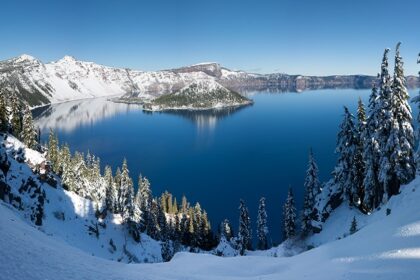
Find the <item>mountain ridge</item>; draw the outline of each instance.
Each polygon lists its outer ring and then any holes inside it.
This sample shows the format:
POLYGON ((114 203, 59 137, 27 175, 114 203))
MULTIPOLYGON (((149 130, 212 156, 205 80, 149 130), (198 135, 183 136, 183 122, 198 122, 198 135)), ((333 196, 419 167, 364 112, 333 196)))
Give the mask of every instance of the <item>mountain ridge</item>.
MULTIPOLYGON (((0 88, 7 92, 14 92, 33 107, 79 99, 114 96, 121 96, 127 99, 152 100, 160 96, 176 92, 187 85, 202 81, 210 82, 215 81, 228 89, 239 93, 262 90, 277 91, 301 91, 309 89, 336 88, 369 88, 376 79, 376 76, 362 75, 342 75, 320 76, 291 75, 281 73, 259 74, 229 69, 216 62, 210 62, 157 71, 143 71, 126 68, 111 67, 91 62, 78 60, 72 56, 67 55, 56 61, 46 63, 26 53, 20 56, 0 61, 0 88)), ((407 82, 408 86, 415 86, 418 81, 416 76, 407 76, 407 82)))

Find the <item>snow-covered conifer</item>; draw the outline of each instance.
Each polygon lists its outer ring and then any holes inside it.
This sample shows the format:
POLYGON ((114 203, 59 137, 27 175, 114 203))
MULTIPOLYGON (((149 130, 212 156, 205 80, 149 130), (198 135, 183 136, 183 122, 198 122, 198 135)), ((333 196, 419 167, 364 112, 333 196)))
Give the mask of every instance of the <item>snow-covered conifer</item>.
POLYGON ((126 159, 124 159, 122 167, 121 172, 120 186, 118 196, 118 204, 120 205, 121 213, 123 217, 123 218, 126 222, 133 214, 134 207, 133 206, 133 200, 134 192, 132 179, 130 177, 126 159))
POLYGON ((30 148, 32 149, 36 149, 37 145, 37 133, 35 128, 33 124, 32 114, 30 110, 28 105, 26 105, 25 108, 23 116, 22 127, 21 138, 25 145, 30 148))
POLYGON ((312 220, 316 219, 316 217, 313 217, 313 211, 315 204, 315 198, 321 190, 321 185, 318 178, 318 167, 314 158, 313 152, 311 148, 309 155, 308 169, 307 170, 304 185, 305 192, 303 209, 302 214, 302 226, 301 224, 302 233, 305 235, 309 233, 311 229, 312 220))
POLYGON ((369 211, 379 206, 382 198, 380 197, 381 193, 378 177, 379 159, 379 145, 375 136, 377 132, 379 113, 377 109, 378 96, 376 84, 374 83, 372 88, 372 92, 370 96, 368 108, 369 108, 369 116, 368 116, 365 128, 362 134, 363 143, 363 158, 365 167, 363 184, 364 188, 363 206, 368 211, 369 211))
POLYGON ((267 215, 266 210, 265 199, 266 198, 262 197, 259 202, 258 212, 257 223, 257 231, 258 241, 257 248, 260 250, 266 250, 270 248, 270 241, 269 232, 267 224, 267 215))
MULTIPOLYGON (((420 138, 420 92, 419 90, 419 94, 412 100, 417 103, 418 111, 417 120, 418 126, 416 135, 417 137, 417 142, 419 142, 420 138)), ((420 173, 420 145, 418 145, 416 153, 416 161, 417 173, 420 173)), ((420 52, 418 55, 417 63, 420 64, 420 52)), ((420 70, 418 73, 419 77, 418 76, 419 86, 420 84, 420 70)))
POLYGON ((393 117, 391 79, 388 68, 388 57, 389 49, 385 49, 381 66, 381 72, 379 82, 379 88, 378 109, 380 113, 378 121, 378 128, 375 137, 378 141, 380 153, 379 156, 379 161, 378 180, 380 183, 380 187, 379 196, 381 200, 386 200, 388 196, 388 192, 391 186, 395 184, 390 159, 390 151, 385 151, 387 150, 386 146, 391 135, 391 130, 394 122, 393 117))
POLYGON ((10 97, 10 102, 9 104, 11 116, 10 124, 11 126, 13 136, 14 135, 18 138, 20 138, 22 130, 22 122, 21 105, 15 93, 12 93, 10 97))
POLYGON ((6 94, 4 91, 0 91, 0 132, 4 132, 8 131, 9 125, 9 112, 7 106, 6 98, 6 94))
POLYGON ((363 156, 363 144, 364 140, 363 135, 366 128, 366 121, 367 119, 364 104, 359 96, 357 114, 357 125, 355 134, 356 142, 355 152, 354 159, 354 166, 355 178, 354 185, 352 193, 353 203, 357 206, 361 207, 363 198, 364 190, 363 182, 364 180, 365 166, 363 156))
POLYGON ((58 163, 59 157, 59 153, 58 140, 56 135, 52 129, 50 129, 48 145, 47 158, 51 163, 53 170, 53 171, 58 173, 59 169, 58 163))
POLYGON ((165 212, 163 207, 162 204, 161 200, 158 199, 157 206, 157 224, 159 228, 158 239, 163 241, 168 239, 169 234, 168 229, 168 224, 166 218, 165 212))
POLYGON ((113 178, 112 169, 111 167, 107 165, 104 170, 104 182, 106 187, 105 204, 108 211, 113 212, 114 201, 116 200, 117 194, 113 178))
POLYGON ((294 237, 296 234, 296 210, 292 188, 290 187, 288 191, 288 193, 286 201, 283 207, 283 213, 284 229, 283 227, 284 235, 284 239, 288 239, 294 237))
POLYGON ((357 198, 357 194, 359 191, 360 186, 355 184, 358 171, 355 162, 358 145, 357 134, 354 123, 354 116, 349 111, 347 107, 344 107, 344 118, 341 125, 337 143, 336 152, 339 154, 337 164, 333 173, 335 186, 338 190, 338 192, 342 192, 352 205, 357 198))
POLYGON ((388 188, 388 195, 394 195, 399 193, 399 188, 401 184, 405 184, 413 180, 415 175, 414 149, 414 136, 412 124, 412 119, 411 108, 408 102, 409 96, 406 86, 406 81, 403 68, 403 62, 400 53, 400 43, 398 43, 396 47, 394 75, 392 86, 391 106, 392 106, 393 120, 390 133, 390 137, 387 142, 383 151, 389 155, 389 161, 392 169, 391 171, 390 178, 391 183, 388 188))
POLYGON ((241 255, 245 255, 245 250, 251 250, 252 248, 252 236, 251 223, 249 215, 248 209, 245 204, 245 203, 241 198, 239 207, 240 215, 239 220, 238 241, 238 248, 241 255))
POLYGON ((233 236, 232 226, 231 225, 228 219, 224 219, 221 223, 219 228, 219 232, 220 236, 225 238, 228 241, 230 241, 233 236))

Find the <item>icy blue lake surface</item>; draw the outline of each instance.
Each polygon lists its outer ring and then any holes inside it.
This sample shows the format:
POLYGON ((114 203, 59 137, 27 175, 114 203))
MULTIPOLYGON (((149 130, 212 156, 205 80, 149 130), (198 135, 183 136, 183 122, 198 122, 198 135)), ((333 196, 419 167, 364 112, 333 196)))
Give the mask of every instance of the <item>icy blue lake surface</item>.
MULTIPOLYGON (((252 106, 222 111, 149 113, 143 112, 138 105, 117 104, 103 99, 94 99, 53 105, 35 113, 37 123, 42 129, 44 142, 48 137, 48 130, 52 127, 58 134, 61 142, 67 142, 72 150, 89 151, 100 157, 103 166, 108 163, 115 170, 126 157, 133 178, 136 182, 140 173, 149 178, 155 196, 166 190, 176 195, 179 203, 183 194, 194 204, 197 200, 207 211, 215 231, 221 219, 229 218, 237 233, 239 198, 244 199, 250 210, 251 218, 255 229, 259 197, 266 197, 270 229, 273 241, 278 242, 281 238, 282 205, 290 185, 293 189, 299 210, 302 204, 304 175, 307 165, 308 150, 312 147, 320 170, 320 181, 328 181, 336 159, 334 152, 337 133, 345 105, 355 114, 359 95, 366 104, 371 90, 338 89, 312 91, 279 93, 259 92, 248 94, 255 101, 252 106)), ((412 96, 417 94, 417 90, 410 90, 412 96)), ((417 109, 412 105, 416 119, 417 109)))

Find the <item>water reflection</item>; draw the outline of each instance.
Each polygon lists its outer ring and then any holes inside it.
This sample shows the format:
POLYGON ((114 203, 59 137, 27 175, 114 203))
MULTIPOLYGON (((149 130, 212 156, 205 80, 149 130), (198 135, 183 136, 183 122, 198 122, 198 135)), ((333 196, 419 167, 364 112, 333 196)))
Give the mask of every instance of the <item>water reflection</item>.
MULTIPOLYGON (((91 99, 81 100, 49 105, 44 107, 33 109, 33 114, 35 123, 42 131, 46 131, 50 129, 63 131, 69 133, 82 126, 92 125, 104 119, 112 117, 118 114, 141 110, 141 106, 136 104, 128 104, 112 102, 104 98, 91 99)), ((230 116, 248 106, 241 106, 222 109, 196 111, 174 110, 162 112, 151 112, 143 111, 143 114, 165 114, 178 116, 189 120, 195 124, 199 132, 205 131, 209 132, 213 131, 220 120, 230 116)))
POLYGON ((217 124, 220 120, 230 116, 242 110, 247 107, 248 107, 253 105, 245 105, 243 106, 231 107, 220 109, 201 110, 197 111, 187 110, 170 110, 161 112, 157 112, 143 111, 147 114, 162 114, 173 115, 181 117, 189 120, 194 123, 199 131, 210 131, 214 130, 217 124))
POLYGON ((83 125, 92 125, 103 119, 111 117, 119 113, 128 112, 134 110, 139 110, 139 105, 132 105, 120 103, 115 103, 103 98, 97 98, 93 99, 89 99, 81 100, 49 105, 41 108, 37 108, 33 110, 33 114, 35 123, 43 132, 48 129, 61 130, 66 132, 70 132, 83 125))

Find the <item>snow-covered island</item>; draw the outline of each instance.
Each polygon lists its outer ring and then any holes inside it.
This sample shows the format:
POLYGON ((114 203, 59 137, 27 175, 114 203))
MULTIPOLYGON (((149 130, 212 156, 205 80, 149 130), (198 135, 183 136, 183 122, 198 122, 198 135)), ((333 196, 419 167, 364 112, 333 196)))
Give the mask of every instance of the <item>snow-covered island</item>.
POLYGON ((230 90, 213 80, 206 80, 202 81, 194 82, 182 88, 177 92, 161 96, 148 102, 143 105, 144 110, 152 111, 175 110, 200 110, 217 109, 229 107, 234 107, 248 105, 253 103, 251 100, 234 91, 230 90))

